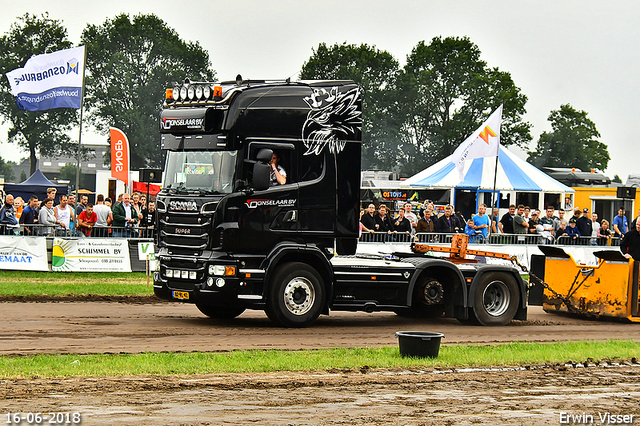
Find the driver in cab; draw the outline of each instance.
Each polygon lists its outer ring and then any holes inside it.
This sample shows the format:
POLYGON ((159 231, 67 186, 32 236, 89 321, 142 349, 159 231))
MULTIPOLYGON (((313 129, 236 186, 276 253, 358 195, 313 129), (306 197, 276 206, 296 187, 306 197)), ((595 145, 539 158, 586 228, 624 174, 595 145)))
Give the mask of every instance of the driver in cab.
POLYGON ((279 160, 279 155, 275 152, 273 152, 271 161, 270 162, 271 171, 270 174, 270 186, 280 185, 284 185, 286 182, 287 176, 286 172, 284 168, 278 164, 279 160))

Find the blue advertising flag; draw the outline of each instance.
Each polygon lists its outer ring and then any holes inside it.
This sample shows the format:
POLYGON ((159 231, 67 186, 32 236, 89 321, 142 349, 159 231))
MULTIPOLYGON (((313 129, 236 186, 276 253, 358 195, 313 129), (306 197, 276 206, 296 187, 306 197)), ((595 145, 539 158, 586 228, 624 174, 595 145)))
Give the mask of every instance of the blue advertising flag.
POLYGON ((34 56, 27 61, 24 67, 6 73, 13 94, 20 109, 32 111, 41 111, 56 108, 81 108, 84 68, 85 46, 81 46, 46 54, 34 56))

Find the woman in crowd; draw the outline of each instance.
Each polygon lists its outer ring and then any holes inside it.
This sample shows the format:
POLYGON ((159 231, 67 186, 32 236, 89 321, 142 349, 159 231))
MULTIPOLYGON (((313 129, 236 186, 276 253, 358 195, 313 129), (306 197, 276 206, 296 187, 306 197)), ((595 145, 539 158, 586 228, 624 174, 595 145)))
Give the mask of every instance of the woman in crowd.
POLYGON ((56 223, 56 219, 55 214, 53 210, 53 202, 54 202, 52 198, 48 198, 43 201, 42 206, 40 210, 39 217, 39 223, 44 226, 41 230, 42 234, 41 235, 49 236, 53 234, 54 228, 56 223))
POLYGON ((24 207, 24 200, 20 197, 16 197, 14 201, 14 205, 15 217, 19 220, 22 214, 24 207))
POLYGON ((611 232, 609 228, 609 223, 607 220, 603 219, 601 223, 601 225, 598 231, 598 245, 609 245, 609 242, 611 238, 611 232))

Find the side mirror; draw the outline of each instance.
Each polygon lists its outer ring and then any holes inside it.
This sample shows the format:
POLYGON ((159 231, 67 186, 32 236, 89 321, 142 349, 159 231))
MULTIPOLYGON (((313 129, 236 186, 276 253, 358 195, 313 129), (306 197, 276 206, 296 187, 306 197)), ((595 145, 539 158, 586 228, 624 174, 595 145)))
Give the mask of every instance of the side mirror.
POLYGON ((255 190, 265 190, 269 188, 270 184, 270 172, 271 172, 269 164, 273 155, 273 151, 269 149, 261 149, 258 153, 256 157, 257 162, 253 165, 253 178, 252 185, 255 190))

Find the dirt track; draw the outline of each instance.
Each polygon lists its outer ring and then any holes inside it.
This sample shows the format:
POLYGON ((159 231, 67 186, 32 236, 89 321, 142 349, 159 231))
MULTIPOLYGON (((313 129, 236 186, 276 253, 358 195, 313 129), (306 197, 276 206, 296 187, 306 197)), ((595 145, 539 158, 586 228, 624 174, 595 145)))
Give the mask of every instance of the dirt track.
MULTIPOLYGON (((640 425, 640 366, 636 365, 595 367, 549 366, 529 370, 436 372, 432 371, 375 371, 370 369, 292 373, 188 376, 1 380, 0 385, 1 415, 12 412, 81 412, 84 425, 183 425, 218 424, 302 425, 319 424, 463 425, 468 424, 561 425, 561 413, 593 415, 595 424, 600 424, 599 414, 634 415, 633 424, 640 425)), ((424 330, 444 332, 444 345, 455 342, 550 341, 558 340, 628 338, 640 340, 640 325, 587 320, 547 314, 535 307, 530 308, 529 320, 497 328, 465 326, 449 319, 416 321, 385 313, 336 313, 320 319, 312 328, 298 330, 273 327, 262 312, 247 312, 234 321, 211 321, 190 305, 117 303, 113 302, 0 303, 4 325, 0 333, 0 354, 61 353, 103 353, 157 351, 221 351, 249 348, 311 349, 324 347, 396 345, 394 333, 399 330, 424 330)))
POLYGON ((305 329, 287 329, 273 326, 262 311, 247 311, 237 319, 226 321, 212 320, 204 316, 192 305, 169 303, 141 304, 97 302, 87 303, 71 302, 67 303, 0 303, 4 325, 0 331, 0 354, 57 353, 105 353, 157 351, 225 351, 237 349, 310 349, 330 347, 365 347, 397 344, 394 332, 402 330, 438 331, 445 334, 444 344, 458 342, 550 341, 580 339, 606 340, 612 338, 640 340, 640 324, 634 324, 588 320, 548 314, 537 307, 530 307, 528 322, 515 321, 507 327, 484 327, 463 325, 453 319, 421 320, 401 318, 391 313, 363 313, 335 312, 328 316, 322 316, 312 327, 305 329))

